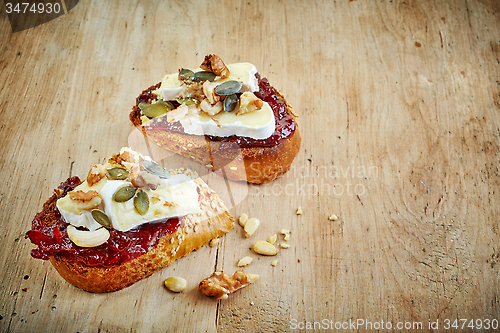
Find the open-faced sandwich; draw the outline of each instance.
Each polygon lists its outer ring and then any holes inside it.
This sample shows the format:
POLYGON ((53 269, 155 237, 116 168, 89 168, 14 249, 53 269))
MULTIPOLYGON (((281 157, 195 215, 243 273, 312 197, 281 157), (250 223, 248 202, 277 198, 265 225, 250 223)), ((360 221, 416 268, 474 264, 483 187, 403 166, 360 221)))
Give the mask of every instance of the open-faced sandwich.
POLYGON ((224 176, 229 179, 237 181, 243 180, 257 184, 269 182, 287 172, 299 150, 301 141, 294 113, 281 94, 274 89, 265 78, 261 78, 254 65, 247 63, 224 64, 220 57, 212 54, 206 56, 199 69, 180 69, 178 73, 166 75, 161 82, 143 91, 137 99, 130 116, 130 121, 148 138, 159 146, 191 159, 224 176))
POLYGON ((35 258, 49 260, 62 277, 75 286, 91 292, 106 292, 119 290, 131 285, 214 239, 223 235, 233 228, 234 220, 217 194, 192 171, 181 169, 167 171, 150 158, 127 148, 122 148, 120 152, 112 156, 106 163, 93 166, 83 182, 77 177, 71 177, 61 184, 33 220, 31 229, 25 236, 38 246, 31 254, 35 258))

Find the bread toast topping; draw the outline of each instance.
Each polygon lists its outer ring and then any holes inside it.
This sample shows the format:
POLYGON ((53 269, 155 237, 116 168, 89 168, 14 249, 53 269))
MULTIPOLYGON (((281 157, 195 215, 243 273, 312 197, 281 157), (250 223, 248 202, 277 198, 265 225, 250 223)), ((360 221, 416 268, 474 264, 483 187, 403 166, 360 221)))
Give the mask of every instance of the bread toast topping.
POLYGON ((241 136, 257 140, 268 139, 275 131, 276 124, 275 114, 269 104, 258 97, 253 93, 259 91, 259 81, 256 67, 249 63, 238 63, 225 66, 221 59, 214 55, 210 55, 205 58, 202 68, 191 70, 183 69, 178 73, 166 75, 157 89, 151 93, 157 97, 149 103, 142 103, 138 105, 146 117, 142 117, 142 126, 153 126, 157 122, 180 122, 185 133, 193 135, 207 135, 221 137, 241 136), (206 68, 214 70, 211 66, 203 66, 206 62, 214 59, 218 61, 223 70, 213 72, 202 70, 206 68))
POLYGON ((127 148, 122 148, 116 159, 111 159, 101 167, 100 165, 93 167, 101 170, 104 175, 96 184, 90 179, 84 181, 66 196, 59 199, 56 205, 64 220, 75 227, 85 228, 91 232, 103 227, 93 212, 98 209, 109 218, 111 228, 124 232, 143 224, 157 220, 171 218, 199 212, 197 187, 193 180, 186 175, 182 174, 174 175, 166 179, 144 170, 144 161, 152 160, 127 148), (111 176, 108 170, 115 170, 121 167, 126 176, 126 179, 109 179, 111 176), (77 198, 76 194, 84 195, 91 192, 96 194, 94 205, 91 201, 83 203, 77 198), (130 197, 122 199, 115 197, 123 189, 131 189, 130 197), (138 206, 138 200, 143 200, 147 200, 147 208, 142 212, 138 206), (142 199, 138 195, 138 191, 142 191, 142 199), (126 160, 118 160, 125 156, 126 160))
POLYGON ((133 259, 152 250, 162 237, 175 231, 184 224, 184 215, 200 213, 199 188, 188 172, 177 172, 172 175, 149 158, 125 147, 103 164, 96 165, 89 171, 86 180, 82 181, 77 177, 73 177, 62 183, 51 198, 45 203, 43 212, 36 215, 32 223, 32 229, 25 236, 39 247, 31 251, 33 257, 46 260, 57 254, 88 266, 111 267, 133 259))
MULTIPOLYGON (((226 78, 221 78, 215 81, 220 84, 224 82, 232 80, 241 82, 242 86, 239 92, 251 91, 253 92, 258 91, 258 81, 255 75, 257 71, 256 67, 250 63, 237 63, 233 64, 228 64, 227 67, 230 72, 229 76, 226 78)), ((164 100, 175 100, 178 94, 182 91, 183 85, 183 81, 179 80, 178 72, 173 74, 169 74, 164 77, 158 90, 154 92, 158 97, 164 100)), ((203 70, 200 68, 193 70, 193 72, 199 72, 203 70)))
MULTIPOLYGON (((271 86, 266 78, 261 78, 258 73, 254 75, 258 81, 259 90, 254 94, 270 106, 274 116, 275 128, 273 133, 268 138, 262 139, 256 139, 246 136, 233 135, 229 136, 206 135, 211 141, 219 141, 222 143, 221 150, 226 146, 229 147, 236 145, 241 148, 262 147, 273 147, 279 144, 283 140, 291 138, 295 132, 296 126, 295 122, 291 114, 287 110, 287 106, 275 89, 271 86)), ((147 134, 148 131, 161 131, 182 133, 186 133, 180 121, 171 122, 165 121, 155 118, 151 119, 147 119, 142 125, 147 134)), ((136 106, 131 114, 131 119, 140 118, 142 113, 138 106, 142 104, 156 103, 158 97, 154 92, 160 87, 161 83, 144 91, 141 94, 137 99, 136 106)))
POLYGON ((58 198, 64 197, 83 182, 77 177, 73 177, 60 184, 56 192, 47 202, 44 206, 44 211, 37 214, 32 223, 32 229, 25 235, 37 248, 32 250, 31 254, 34 258, 46 260, 57 254, 70 258, 87 266, 110 267, 124 263, 146 253, 156 246, 162 237, 175 231, 182 225, 182 218, 174 218, 143 224, 126 232, 111 229, 109 239, 104 243, 95 247, 82 247, 75 244, 70 239, 68 235, 68 226, 55 206, 58 198))

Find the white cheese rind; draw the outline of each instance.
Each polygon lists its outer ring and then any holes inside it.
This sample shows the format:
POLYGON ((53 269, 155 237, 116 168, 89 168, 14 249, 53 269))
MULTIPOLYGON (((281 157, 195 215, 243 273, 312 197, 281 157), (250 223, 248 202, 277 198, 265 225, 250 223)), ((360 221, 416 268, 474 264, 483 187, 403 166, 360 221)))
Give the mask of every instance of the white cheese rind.
POLYGON ((222 137, 226 137, 234 135, 248 137, 255 139, 266 139, 274 133, 275 129, 275 119, 273 111, 267 102, 264 102, 263 106, 260 110, 238 116, 233 112, 223 112, 211 117, 203 113, 198 114, 192 110, 180 121, 186 133, 194 135, 210 135, 222 137))
POLYGON ((182 175, 175 175, 168 179, 163 179, 159 187, 155 190, 143 189, 148 195, 150 204, 147 213, 142 216, 135 211, 133 199, 123 202, 114 202, 113 197, 114 193, 123 186, 131 185, 131 182, 119 180, 108 181, 101 190, 101 195, 104 205, 105 212, 110 219, 114 229, 121 231, 127 231, 142 224, 162 219, 199 213, 198 195, 196 183, 187 176, 182 175), (152 199, 153 196, 160 200, 152 199))
POLYGON ((89 211, 83 211, 79 214, 74 214, 65 210, 61 208, 56 205, 64 220, 68 223, 76 227, 82 227, 86 228, 91 231, 94 231, 102 227, 99 223, 94 220, 89 211))
MULTIPOLYGON (((65 221, 75 227, 81 227, 90 231, 94 231, 102 227, 92 216, 91 209, 96 208, 102 210, 107 214, 111 221, 113 228, 120 231, 127 231, 139 225, 165 219, 184 216, 188 214, 196 214, 200 212, 197 187, 196 183, 186 174, 171 175, 168 179, 161 179, 159 184, 153 191, 147 186, 141 189, 147 193, 150 202, 148 211, 145 215, 141 215, 134 210, 133 198, 124 203, 115 202, 112 197, 120 187, 132 184, 127 180, 109 180, 105 177, 91 186, 85 181, 73 190, 87 192, 91 190, 98 192, 101 200, 97 207, 81 209, 82 207, 68 195, 58 199, 56 203, 56 207, 65 221)), ((129 162, 122 161, 123 165, 130 171, 140 169, 139 160, 151 160, 149 156, 144 156, 127 148, 122 148, 120 154, 128 153, 129 162)), ((103 168, 108 169, 117 165, 106 163, 103 168)))
MULTIPOLYGON (((264 106, 261 110, 248 114, 236 116, 236 111, 227 113, 221 112, 211 117, 196 107, 190 105, 188 114, 179 120, 184 129, 185 133, 193 135, 209 135, 223 137, 234 136, 232 135, 247 137, 258 140, 270 137, 275 132, 275 121, 274 114, 268 103, 264 102, 264 106)), ((236 80, 243 83, 240 93, 247 92, 254 92, 259 90, 258 81, 256 77, 257 71, 256 67, 250 63, 237 63, 227 65, 230 72, 229 77, 224 79, 217 78, 213 83, 220 84, 229 80, 236 80)), ((177 95, 182 89, 182 82, 178 80, 178 73, 173 73, 165 76, 160 87, 155 93, 160 98, 164 100, 175 100, 177 95)), ((194 69, 195 72, 202 69, 194 69)))

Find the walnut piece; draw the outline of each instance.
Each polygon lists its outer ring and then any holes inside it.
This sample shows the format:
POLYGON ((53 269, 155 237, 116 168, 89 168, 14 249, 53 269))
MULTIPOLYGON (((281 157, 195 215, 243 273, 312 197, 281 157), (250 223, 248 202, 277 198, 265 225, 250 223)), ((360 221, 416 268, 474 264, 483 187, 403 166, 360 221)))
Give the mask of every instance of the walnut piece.
POLYGON ((205 99, 200 103, 200 107, 202 111, 211 116, 213 116, 219 113, 223 110, 223 105, 221 101, 219 101, 213 105, 212 106, 208 100, 209 99, 205 99))
POLYGON ((199 82, 189 82, 191 83, 182 86, 182 89, 176 96, 177 99, 191 99, 202 100, 204 97, 204 93, 202 84, 199 82))
POLYGON ((240 100, 240 107, 236 114, 237 116, 250 112, 256 111, 261 109, 263 105, 263 101, 257 97, 254 93, 250 92, 245 92, 241 95, 240 100))
POLYGON ((91 201, 94 197, 98 197, 99 193, 93 190, 89 190, 88 192, 80 191, 82 190, 78 190, 76 191, 72 191, 68 192, 69 197, 74 201, 87 202, 91 201))
POLYGON ((151 174, 146 171, 141 171, 139 172, 132 172, 129 176, 128 178, 134 187, 139 188, 149 187, 149 189, 153 190, 157 189, 161 182, 160 178, 156 175, 151 174))
POLYGON ((228 298, 228 295, 239 289, 244 287, 257 280, 259 276, 255 274, 249 274, 242 271, 238 269, 232 276, 224 273, 223 271, 215 272, 209 277, 205 279, 200 282, 199 287, 200 292, 207 296, 214 297, 218 299, 224 299, 228 298))
POLYGON ((205 95, 211 105, 213 105, 219 101, 221 100, 221 96, 220 96, 215 93, 215 89, 219 84, 220 83, 216 82, 205 81, 202 85, 204 95, 205 95))
POLYGON ((92 167, 87 176, 86 180, 89 186, 92 186, 97 183, 101 180, 107 175, 107 171, 102 164, 97 164, 92 167))
POLYGON ((226 78, 229 76, 230 72, 229 70, 220 57, 214 54, 210 54, 206 56, 205 56, 204 60, 200 66, 201 69, 212 72, 218 76, 222 78, 226 78))
POLYGON ((84 192, 80 190, 74 191, 68 192, 69 197, 75 202, 75 208, 79 211, 91 209, 97 207, 101 204, 102 200, 98 193, 93 190, 89 190, 88 192, 84 192))
POLYGON ((126 167, 124 166, 127 165, 123 163, 129 163, 136 164, 140 162, 141 158, 137 155, 132 154, 130 151, 126 150, 122 151, 124 152, 120 152, 113 155, 108 161, 109 164, 114 164, 122 166, 126 167))

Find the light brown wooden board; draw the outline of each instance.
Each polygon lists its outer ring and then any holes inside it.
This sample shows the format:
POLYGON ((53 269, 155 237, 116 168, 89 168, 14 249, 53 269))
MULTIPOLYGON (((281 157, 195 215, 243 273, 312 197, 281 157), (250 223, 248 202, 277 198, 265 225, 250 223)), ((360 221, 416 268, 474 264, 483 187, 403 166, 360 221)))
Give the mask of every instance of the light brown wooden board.
MULTIPOLYGON (((375 323, 422 322, 423 331, 429 331, 428 323, 437 321, 443 331, 446 319, 500 319, 499 249, 500 5, 496 0, 469 1, 207 1, 82 1, 67 14, 45 24, 13 34, 3 6, 0 16, 0 185, 0 267, 0 331, 134 332, 159 331, 289 331, 302 322, 345 323, 361 319, 375 323), (30 258, 31 243, 23 238, 33 217, 57 185, 71 175, 85 176, 90 167, 127 145, 132 128, 127 116, 139 92, 181 67, 196 67, 207 53, 218 53, 226 62, 252 62, 287 99, 299 116, 302 147, 289 174, 265 186, 242 186, 249 196, 230 210, 235 217, 244 212, 261 220, 261 228, 248 240, 238 225, 216 248, 205 247, 125 290, 103 295, 84 292, 63 281, 49 263, 30 258), (235 272, 237 260, 249 254, 255 261, 244 270, 261 275, 256 283, 219 302, 198 293, 197 283, 216 269, 235 272), (290 248, 279 251, 277 267, 270 266, 271 258, 258 256, 248 249, 256 239, 265 239, 283 228, 291 230, 290 248), (173 295, 163 287, 163 281, 173 274, 188 279, 188 291, 173 295), (294 215, 297 207, 302 206, 302 216, 294 215), (335 212, 338 221, 327 220, 335 212)), ((174 158, 170 163, 183 163, 201 172, 201 167, 174 158)))

